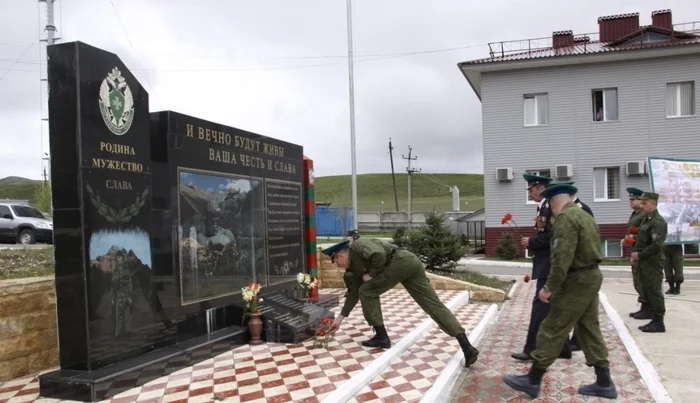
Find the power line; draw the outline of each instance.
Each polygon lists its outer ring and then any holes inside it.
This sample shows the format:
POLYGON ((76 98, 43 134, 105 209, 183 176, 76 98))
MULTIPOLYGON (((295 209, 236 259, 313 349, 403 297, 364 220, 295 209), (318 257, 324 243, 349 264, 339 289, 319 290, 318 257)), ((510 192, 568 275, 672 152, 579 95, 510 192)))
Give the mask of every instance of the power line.
MULTIPOLYGON (((19 59, 22 59, 31 48, 37 43, 40 38, 38 38, 32 42, 29 46, 26 46, 22 54, 15 60, 14 61, 10 60, 0 60, 1 61, 11 62, 12 64, 7 70, 0 78, 0 82, 1 81, 8 75, 10 71, 12 71, 15 65, 24 62, 19 59)), ((40 64, 40 61, 39 63, 36 64, 40 64)))

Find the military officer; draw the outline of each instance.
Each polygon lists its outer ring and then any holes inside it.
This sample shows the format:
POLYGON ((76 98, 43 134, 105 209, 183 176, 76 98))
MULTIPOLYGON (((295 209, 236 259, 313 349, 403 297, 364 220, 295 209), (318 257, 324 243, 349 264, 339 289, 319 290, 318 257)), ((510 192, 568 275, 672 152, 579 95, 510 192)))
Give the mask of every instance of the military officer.
POLYGON ((352 242, 344 241, 323 251, 338 266, 345 269, 344 280, 350 292, 340 313, 333 322, 331 332, 336 332, 360 299, 364 317, 376 332, 374 337, 361 343, 365 347, 373 347, 390 348, 391 343, 384 324, 380 300, 381 295, 401 283, 415 301, 439 326, 447 334, 456 338, 463 351, 465 358, 465 367, 469 367, 476 362, 479 352, 469 341, 465 333, 465 329, 461 326, 454 315, 442 302, 433 289, 426 275, 424 266, 418 256, 388 242, 372 238, 360 238, 352 242))
POLYGON ((535 397, 539 395, 541 381, 546 371, 560 354, 562 346, 566 344, 569 333, 573 327, 580 338, 587 365, 595 367, 596 383, 579 387, 578 394, 615 399, 618 394, 610 376, 608 353, 599 325, 599 304, 598 293, 602 285, 603 277, 598 265, 602 260, 600 252, 600 237, 598 227, 593 217, 576 206, 574 196, 577 191, 575 185, 561 184, 548 187, 541 195, 548 199, 554 216, 556 220, 553 226, 551 253, 551 270, 545 286, 540 290, 538 297, 540 301, 551 306, 549 313, 541 325, 537 337, 537 349, 531 353, 533 364, 526 375, 505 375, 504 382, 511 387, 535 397))
MULTIPOLYGON (((580 347, 575 331, 568 343, 569 348, 573 351, 581 351, 581 347, 580 347)), ((575 197, 574 204, 581 208, 589 214, 594 217, 593 213, 589 206, 581 201, 579 197, 575 197)), ((557 182, 559 181, 550 183, 550 186, 553 186, 557 184, 570 185, 574 185, 574 182, 570 181, 564 182, 557 182)))
MULTIPOLYGON (((519 360, 526 361, 531 359, 530 353, 535 350, 537 333, 540 325, 549 312, 549 305, 539 300, 537 296, 547 280, 550 268, 550 248, 551 212, 548 201, 541 194, 551 182, 551 178, 528 174, 523 174, 523 178, 527 183, 528 196, 539 204, 534 233, 532 237, 523 237, 521 242, 524 247, 528 248, 532 255, 532 271, 531 278, 536 280, 536 289, 532 304, 530 321, 523 351, 511 354, 512 358, 519 360)), ((572 355, 571 348, 566 344, 562 347, 561 358, 570 359, 572 355)))
POLYGON ((669 285, 669 290, 666 291, 666 294, 680 295, 681 285, 684 281, 683 272, 683 249, 682 245, 679 244, 675 245, 664 245, 664 253, 665 257, 664 268, 666 280, 669 285))
MULTIPOLYGON (((624 238, 635 238, 636 234, 629 234, 631 228, 634 227, 639 228, 644 221, 645 215, 641 207, 641 197, 644 192, 638 188, 628 187, 626 190, 629 196, 629 204, 632 212, 628 220, 627 227, 628 235, 624 238)), ((633 286, 638 295, 637 301, 642 304, 638 311, 629 314, 630 317, 642 319, 651 319, 651 312, 648 304, 644 298, 641 285, 639 270, 636 263, 631 265, 633 277, 633 286)))
POLYGON ((640 331, 654 333, 665 332, 664 316, 665 312, 665 301, 661 289, 661 285, 663 281, 663 264, 665 259, 663 248, 667 233, 667 223, 657 210, 658 194, 650 192, 646 192, 641 196, 642 206, 645 215, 644 222, 640 225, 631 256, 630 262, 637 265, 640 272, 640 281, 644 299, 648 301, 651 312, 651 322, 639 327, 640 331))

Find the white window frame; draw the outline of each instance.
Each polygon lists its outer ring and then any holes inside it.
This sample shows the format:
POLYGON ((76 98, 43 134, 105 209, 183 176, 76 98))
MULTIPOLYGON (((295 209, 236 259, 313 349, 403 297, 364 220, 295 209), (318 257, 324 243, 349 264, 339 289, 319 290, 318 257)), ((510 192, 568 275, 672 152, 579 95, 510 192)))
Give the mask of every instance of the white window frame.
POLYGON ((620 179, 621 177, 621 171, 620 167, 611 166, 607 167, 595 167, 593 174, 593 202, 603 202, 620 201, 621 187, 620 179), (609 198, 608 191, 608 176, 609 178, 608 170, 612 169, 617 170, 617 198, 609 198), (605 170, 605 178, 604 187, 606 194, 604 198, 597 197, 596 192, 596 178, 595 171, 600 169, 605 170))
MULTIPOLYGON (((545 176, 551 178, 552 173, 552 169, 546 169, 542 168, 544 169, 529 169, 525 170, 526 175, 527 174, 531 174, 539 176, 545 176)), ((526 205, 538 205, 539 203, 529 199, 529 193, 526 188, 525 193, 526 205)))
POLYGON ((526 127, 544 126, 549 125, 550 118, 549 113, 549 100, 548 93, 534 93, 532 94, 527 94, 523 95, 523 125, 526 127), (527 120, 526 102, 529 98, 534 100, 535 123, 528 123, 527 120), (546 121, 542 122, 538 122, 540 107, 540 103, 544 99, 545 117, 546 121))
POLYGON ((686 81, 684 82, 667 83, 666 88, 667 93, 666 98, 668 101, 668 94, 672 89, 675 93, 676 103, 676 110, 672 111, 669 111, 669 106, 666 100, 666 118, 682 118, 695 116, 696 112, 695 101, 695 81, 686 81), (684 115, 682 113, 682 95, 681 86, 690 84, 690 107, 691 109, 690 114, 684 115))
POLYGON ((622 240, 621 240, 606 239, 602 241, 602 249, 604 249, 603 257, 606 258, 622 258, 624 253, 624 251, 622 245, 622 240), (615 244, 619 246, 620 250, 620 251, 619 255, 614 256, 610 256, 608 253, 608 245, 610 244, 615 244))
POLYGON ((592 98, 593 114, 592 119, 594 123, 613 122, 618 121, 620 112, 619 109, 619 92, 617 87, 612 87, 608 88, 603 88, 593 89, 591 92, 592 98), (608 119, 608 108, 606 108, 607 100, 605 93, 615 91, 615 108, 617 111, 617 117, 614 119, 608 119), (603 106, 603 121, 596 121, 595 118, 597 112, 595 109, 596 106, 603 106), (602 92, 603 105, 595 105, 595 93, 602 92))
MULTIPOLYGON (((688 244, 682 244, 683 255, 685 256, 687 254, 686 251, 686 245, 690 245, 688 244)), ((697 249, 700 249, 700 245, 696 244, 699 248, 697 249)), ((695 255, 694 253, 693 255, 695 255)), ((700 250, 699 251, 700 253, 700 250)))

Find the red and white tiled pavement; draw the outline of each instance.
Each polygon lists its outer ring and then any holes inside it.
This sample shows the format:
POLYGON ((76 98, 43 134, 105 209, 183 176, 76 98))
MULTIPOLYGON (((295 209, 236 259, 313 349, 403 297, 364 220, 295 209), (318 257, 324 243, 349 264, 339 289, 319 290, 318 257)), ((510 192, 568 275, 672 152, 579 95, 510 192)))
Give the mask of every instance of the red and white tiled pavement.
MULTIPOLYGON (((456 383, 452 395, 452 401, 461 403, 474 402, 490 403, 507 402, 529 402, 534 401, 521 393, 513 390, 503 383, 503 376, 512 373, 526 373, 531 365, 511 359, 510 354, 522 350, 530 316, 531 303, 535 290, 534 282, 526 283, 520 281, 511 301, 505 304, 499 319, 483 337, 479 345, 480 354, 478 362, 467 371, 463 371, 456 383)), ((600 319, 601 329, 608 347, 612 378, 616 385, 618 392, 617 402, 654 402, 636 367, 621 340, 616 330, 601 306, 600 319)), ((606 399, 587 398, 577 394, 578 387, 584 383, 592 383, 595 379, 593 369, 586 366, 583 352, 575 352, 572 360, 557 360, 546 374, 540 395, 535 401, 542 402, 610 402, 606 399)))
MULTIPOLYGON (((365 368, 375 358, 382 354, 383 350, 363 348, 359 342, 373 335, 371 328, 365 323, 359 303, 327 349, 313 349, 313 340, 297 345, 271 344, 256 346, 243 346, 169 375, 153 380, 140 387, 123 391, 109 400, 114 403, 137 402, 202 402, 219 401, 242 402, 321 402, 326 396, 365 368)), ((431 330, 354 397, 353 402, 411 402, 419 400, 458 349, 458 343, 434 326, 431 330)), ((403 289, 393 289, 381 297, 386 326, 394 344, 413 330, 428 317, 403 289)), ((38 398, 38 377, 31 376, 0 384, 0 403, 39 401, 57 401, 38 398)), ((468 332, 480 322, 489 305, 469 303, 452 310, 468 332)), ((460 291, 437 291, 445 304, 458 295, 460 291)), ((342 303, 344 290, 323 290, 323 292, 340 294, 342 303)))

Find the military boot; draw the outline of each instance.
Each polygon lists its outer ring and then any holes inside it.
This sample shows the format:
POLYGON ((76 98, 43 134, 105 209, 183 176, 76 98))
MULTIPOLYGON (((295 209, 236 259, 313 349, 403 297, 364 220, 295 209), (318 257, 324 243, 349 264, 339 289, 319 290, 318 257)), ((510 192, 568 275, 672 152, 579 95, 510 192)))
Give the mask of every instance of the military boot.
POLYGON ((679 295, 681 291, 681 283, 676 283, 673 291, 673 295, 679 295))
POLYGON ((506 375, 504 378, 504 382, 513 389, 526 393, 533 398, 536 398, 539 394, 541 381, 546 370, 539 369, 532 366, 527 375, 506 375))
POLYGON ((384 325, 374 326, 375 332, 375 336, 368 340, 362 342, 361 344, 366 347, 387 349, 391 347, 391 343, 388 335, 384 325))
POLYGON ((597 367, 596 365, 595 369, 596 379, 595 383, 587 385, 579 386, 578 393, 582 395, 599 397, 611 399, 617 399, 617 393, 616 388, 610 376, 610 372, 609 368, 597 367))
POLYGON ((665 333, 664 317, 661 315, 654 314, 651 321, 647 324, 639 327, 642 332, 649 333, 665 333))
POLYGON ((674 294, 675 288, 675 283, 671 281, 666 282, 669 284, 669 289, 664 293, 668 295, 674 294))
POLYGON ((641 302, 641 306, 639 310, 634 312, 629 313, 629 316, 633 318, 635 317, 635 315, 641 314, 645 312, 645 311, 649 311, 649 305, 645 302, 641 302))
POLYGON ((632 316, 634 319, 641 320, 648 320, 652 319, 652 313, 650 307, 648 303, 644 304, 643 302, 641 310, 636 313, 632 316))
POLYGON ((463 351, 465 358, 465 367, 467 368, 474 364, 477 360, 479 354, 479 350, 474 347, 470 342, 467 337, 465 333, 460 333, 456 338, 459 344, 463 351))

